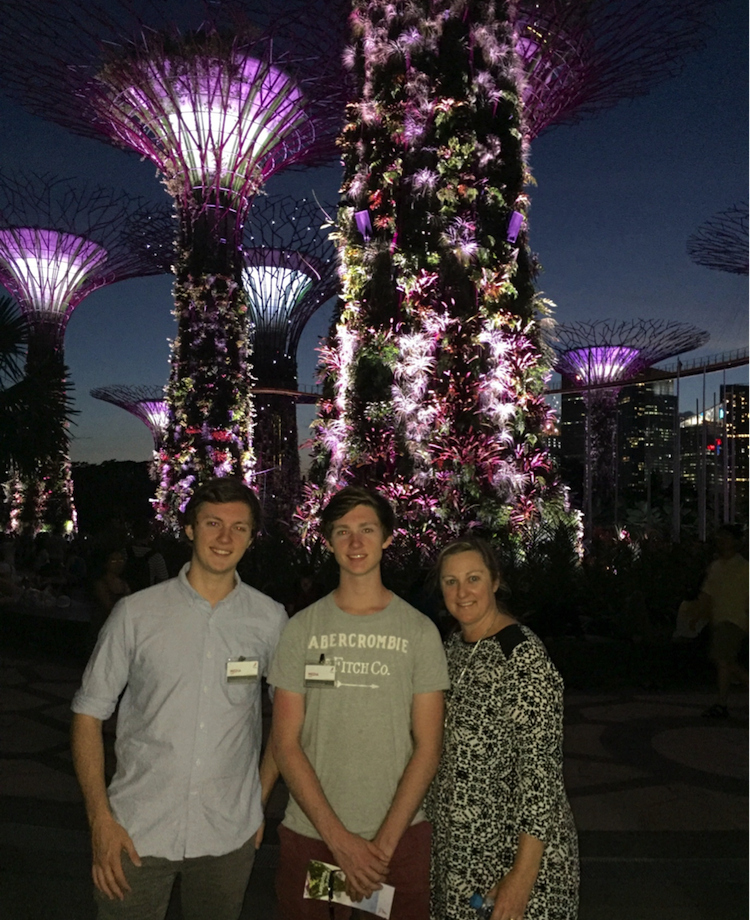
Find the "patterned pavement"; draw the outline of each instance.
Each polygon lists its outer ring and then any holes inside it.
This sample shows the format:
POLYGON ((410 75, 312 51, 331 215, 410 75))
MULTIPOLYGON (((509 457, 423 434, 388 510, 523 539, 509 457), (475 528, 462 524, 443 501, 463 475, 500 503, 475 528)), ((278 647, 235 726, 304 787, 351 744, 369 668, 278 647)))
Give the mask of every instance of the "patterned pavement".
MULTIPOLYGON (((580 835, 582 859, 581 920, 739 920, 748 916, 747 855, 748 833, 748 708, 746 695, 734 693, 729 721, 713 723, 699 715, 713 700, 708 686, 705 690, 662 692, 625 691, 602 694, 570 693, 566 701, 565 777, 580 835)), ((81 665, 68 655, 48 648, 43 652, 0 651, 0 917, 4 920, 84 920, 92 918, 86 824, 68 747, 69 702, 80 677, 81 665)), ((274 917, 272 878, 277 852, 275 828, 284 806, 285 790, 279 785, 273 797, 266 844, 260 852, 241 920, 270 920, 274 917)), ((180 918, 175 898, 169 920, 180 918)))

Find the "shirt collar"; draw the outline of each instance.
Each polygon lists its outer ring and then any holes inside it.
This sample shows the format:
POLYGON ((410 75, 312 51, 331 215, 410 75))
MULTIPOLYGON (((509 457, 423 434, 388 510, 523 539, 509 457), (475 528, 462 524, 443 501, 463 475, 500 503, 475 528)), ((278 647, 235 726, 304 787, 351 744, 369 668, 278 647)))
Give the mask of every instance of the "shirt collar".
MULTIPOLYGON (((183 566, 178 575, 178 579, 183 588, 192 599, 205 603, 209 603, 190 583, 187 577, 191 562, 187 562, 183 566)), ((232 598, 241 582, 241 579, 235 570, 234 577, 234 587, 230 593, 217 604, 217 607, 232 598)))

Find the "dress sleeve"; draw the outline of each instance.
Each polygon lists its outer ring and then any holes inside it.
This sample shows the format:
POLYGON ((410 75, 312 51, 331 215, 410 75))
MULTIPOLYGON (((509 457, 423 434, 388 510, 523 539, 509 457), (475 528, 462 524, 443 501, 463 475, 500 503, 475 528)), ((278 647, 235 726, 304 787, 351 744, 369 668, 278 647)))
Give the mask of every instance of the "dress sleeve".
POLYGON ((546 842, 555 810, 556 797, 562 778, 562 718, 563 714, 562 679, 538 641, 526 641, 516 647, 508 663, 504 679, 508 688, 508 711, 513 726, 518 757, 518 831, 546 842))

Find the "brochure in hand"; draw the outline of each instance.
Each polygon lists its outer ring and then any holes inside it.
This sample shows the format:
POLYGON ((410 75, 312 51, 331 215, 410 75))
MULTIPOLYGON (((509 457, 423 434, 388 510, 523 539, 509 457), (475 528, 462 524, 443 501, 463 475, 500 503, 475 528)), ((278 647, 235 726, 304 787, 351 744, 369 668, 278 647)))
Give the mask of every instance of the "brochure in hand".
POLYGON ((382 889, 374 892, 370 897, 357 902, 351 900, 345 892, 344 875, 339 867, 321 861, 311 860, 309 864, 305 883, 304 898, 328 901, 347 906, 351 906, 389 920, 395 891, 392 886, 384 885, 382 889))

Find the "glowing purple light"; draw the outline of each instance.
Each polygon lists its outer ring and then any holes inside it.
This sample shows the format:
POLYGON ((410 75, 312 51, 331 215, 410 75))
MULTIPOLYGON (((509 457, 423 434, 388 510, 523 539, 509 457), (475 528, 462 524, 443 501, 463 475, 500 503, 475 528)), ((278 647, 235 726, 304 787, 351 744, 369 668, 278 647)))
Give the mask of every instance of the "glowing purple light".
POLYGON ((108 100, 120 117, 116 120, 117 132, 128 145, 148 156, 162 168, 174 171, 174 158, 180 156, 193 186, 203 186, 218 183, 226 189, 243 189, 250 173, 280 145, 309 121, 305 111, 306 99, 294 80, 280 69, 260 60, 235 53, 230 61, 198 57, 177 62, 156 58, 140 62, 135 72, 129 71, 133 82, 108 100))
POLYGON ((510 216, 507 233, 507 241, 511 243, 515 243, 524 221, 524 217, 523 214, 517 211, 513 211, 510 216))
POLYGON ((157 448, 161 442, 165 433, 169 417, 168 405, 165 400, 156 400, 152 401, 146 400, 138 403, 133 410, 136 415, 141 418, 151 431, 157 448))
POLYGON ((641 349, 620 345, 573 349, 565 352, 560 357, 559 365, 562 372, 571 378, 586 384, 599 384, 611 382, 622 382, 635 374, 640 370, 643 363, 641 349))
POLYGON ((13 228, 0 230, 0 262, 12 278, 13 286, 24 309, 64 316, 71 306, 82 298, 82 289, 89 278, 107 260, 107 251, 95 243, 73 234, 35 228, 13 228))
POLYGON ((274 249, 258 248, 246 251, 246 266, 243 272, 243 282, 248 300, 248 314, 257 334, 290 326, 296 309, 312 289, 313 285, 321 280, 320 272, 315 266, 314 261, 299 253, 274 249))
POLYGON ((357 228, 360 233, 366 242, 370 240, 372 235, 372 225, 369 210, 364 210, 355 212, 354 216, 357 228))
POLYGON ((103 400, 126 410, 141 420, 149 429, 153 438, 155 450, 159 451, 163 442, 169 418, 169 412, 166 400, 162 398, 163 388, 155 386, 132 386, 117 385, 93 389, 89 392, 94 398, 103 400))

